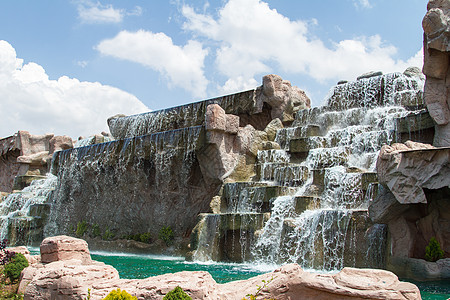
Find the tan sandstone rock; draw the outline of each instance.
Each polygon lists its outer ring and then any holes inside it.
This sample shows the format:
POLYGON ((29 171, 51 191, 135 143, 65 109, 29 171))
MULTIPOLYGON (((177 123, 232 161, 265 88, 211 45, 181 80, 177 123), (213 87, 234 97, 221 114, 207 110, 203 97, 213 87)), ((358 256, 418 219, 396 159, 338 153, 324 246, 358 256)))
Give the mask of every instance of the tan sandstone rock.
POLYGON ((90 263, 91 261, 90 255, 87 242, 83 240, 67 236, 62 235, 60 236, 50 237, 43 240, 40 246, 41 259, 42 263, 48 263, 56 261, 68 260, 75 259, 79 260, 84 263, 90 263))
POLYGON ((60 300, 85 299, 90 288, 92 300, 103 299, 111 290, 119 288, 126 291, 140 299, 163 299, 164 295, 179 285, 193 300, 200 299, 218 300, 231 299, 241 299, 250 293, 256 293, 257 286, 264 285, 256 299, 402 299, 420 299, 420 292, 414 284, 399 281, 392 272, 380 270, 345 268, 337 274, 314 274, 303 271, 299 265, 291 264, 283 266, 272 272, 248 279, 218 285, 208 272, 200 271, 190 272, 186 271, 141 279, 120 279, 117 270, 110 266, 86 258, 89 254, 87 243, 79 239, 63 236, 49 237, 41 243, 41 263, 33 263, 23 271, 19 288, 19 292, 23 292, 25 300, 37 299, 42 300, 56 299, 60 300), (82 252, 81 259, 72 259, 68 252, 82 252), (46 264, 48 252, 52 253, 52 262, 46 264), (71 246, 73 251, 68 251, 71 246))
POLYGON ((24 299, 82 299, 87 297, 87 289, 91 289, 91 300, 103 299, 111 290, 119 288, 126 291, 140 299, 161 299, 171 290, 179 285, 193 300, 200 299, 220 300, 229 299, 241 299, 249 293, 256 293, 257 286, 263 285, 263 279, 268 283, 261 291, 256 299, 377 299, 420 299, 420 293, 417 287, 410 283, 400 282, 394 274, 388 271, 368 269, 345 268, 337 274, 316 274, 305 272, 296 264, 285 265, 272 272, 245 280, 232 282, 224 284, 217 284, 208 272, 200 271, 190 272, 186 271, 141 279, 119 279, 116 269, 101 263, 92 262, 88 265, 82 265, 80 260, 67 260, 54 262, 47 264, 37 264, 25 269, 20 287, 25 290, 24 299))

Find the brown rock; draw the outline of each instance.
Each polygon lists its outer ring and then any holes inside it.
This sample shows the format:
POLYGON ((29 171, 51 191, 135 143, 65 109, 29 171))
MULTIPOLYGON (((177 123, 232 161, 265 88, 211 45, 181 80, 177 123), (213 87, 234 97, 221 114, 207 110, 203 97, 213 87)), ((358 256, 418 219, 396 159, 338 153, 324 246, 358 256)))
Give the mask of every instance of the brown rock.
POLYGON ((87 297, 87 290, 91 289, 91 300, 103 299, 111 290, 119 288, 141 299, 162 299, 166 294, 178 285, 193 299, 240 299, 249 293, 256 293, 257 285, 264 285, 259 294, 258 299, 399 299, 420 299, 420 293, 417 287, 410 283, 400 282, 396 276, 391 272, 380 270, 345 268, 337 274, 314 274, 305 272, 296 264, 285 265, 275 271, 245 280, 232 282, 224 284, 217 284, 209 273, 203 271, 187 272, 187 271, 151 277, 144 279, 119 279, 119 275, 113 267, 95 261, 87 265, 76 259, 29 266, 23 272, 19 290, 24 292, 24 299, 82 299, 87 297))
POLYGON ((74 259, 72 260, 56 261, 45 265, 41 264, 32 265, 23 270, 21 282, 19 288, 19 292, 24 292, 24 299, 86 299, 88 294, 88 289, 96 284, 107 282, 113 280, 119 280, 119 275, 116 269, 111 266, 96 262, 92 262, 86 266, 81 260, 74 259))
POLYGON ((56 236, 47 238, 43 240, 40 246, 40 250, 42 263, 49 263, 57 261, 76 259, 82 261, 83 263, 87 263, 91 262, 90 253, 89 254, 88 244, 84 240, 62 235, 63 236, 56 236))
POLYGON ((278 130, 284 128, 284 127, 280 119, 279 118, 275 118, 277 119, 274 119, 268 124, 264 130, 264 132, 266 132, 268 140, 270 141, 274 141, 278 130))
POLYGON ((52 154, 57 151, 64 150, 68 149, 73 148, 73 142, 71 137, 67 136, 54 136, 49 142, 49 154, 52 154))
POLYGON ((272 119, 279 118, 283 121, 292 121, 294 113, 301 109, 310 108, 310 99, 306 96, 305 92, 296 87, 292 87, 290 81, 284 80, 278 75, 271 74, 263 77, 262 94, 262 99, 259 100, 268 104, 272 107, 271 115, 272 119))
POLYGON ((398 217, 390 221, 388 225, 391 238, 391 252, 392 256, 401 257, 411 257, 413 254, 415 241, 415 237, 417 232, 414 225, 406 220, 402 217, 398 217))
POLYGON ((239 129, 239 117, 235 115, 230 114, 226 114, 226 126, 225 130, 227 133, 236 134, 238 134, 237 133, 239 129))
POLYGON ((382 147, 377 162, 377 173, 379 182, 387 186, 400 204, 417 203, 427 203, 423 189, 438 189, 450 185, 450 166, 449 162, 450 154, 450 148, 434 148, 430 145, 411 142, 410 141, 403 144, 394 144, 391 146, 386 145, 382 147))
POLYGON ((207 130, 220 131, 224 131, 226 130, 227 122, 226 114, 224 109, 222 108, 217 104, 210 104, 207 108, 205 115, 205 126, 207 130))
POLYGON ((366 269, 345 268, 340 272, 334 275, 328 274, 313 274, 305 272, 296 264, 290 264, 282 267, 271 273, 262 275, 243 281, 232 282, 221 285, 218 295, 220 299, 239 299, 244 295, 256 289, 255 287, 262 284, 262 279, 270 283, 261 291, 257 299, 320 299, 412 299, 420 299, 420 293, 418 288, 412 284, 399 281, 397 277, 391 272, 382 270, 366 269))
POLYGON ((428 11, 423 19, 422 26, 424 30, 424 61, 423 72, 426 76, 424 92, 424 99, 428 110, 431 116, 437 124, 435 132, 434 145, 440 147, 450 146, 450 126, 446 126, 450 121, 450 42, 448 32, 450 32, 450 0, 430 0, 427 6, 428 11))
POLYGON ((49 151, 43 151, 41 152, 35 153, 28 155, 19 156, 17 159, 17 161, 18 163, 34 165, 45 165, 47 162, 47 158, 49 154, 49 151))

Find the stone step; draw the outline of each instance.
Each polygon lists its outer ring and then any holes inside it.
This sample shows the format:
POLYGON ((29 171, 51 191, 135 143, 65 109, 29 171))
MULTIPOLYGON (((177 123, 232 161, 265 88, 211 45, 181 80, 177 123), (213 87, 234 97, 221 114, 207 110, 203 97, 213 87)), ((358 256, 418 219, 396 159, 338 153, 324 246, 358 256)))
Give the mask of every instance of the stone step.
MULTIPOLYGON (((361 190, 366 191, 368 190, 370 184, 376 183, 378 182, 377 173, 375 172, 369 172, 365 171, 355 168, 346 168, 346 173, 358 173, 358 185, 360 186, 361 190)), ((313 169, 315 170, 311 170, 313 175, 313 179, 312 184, 320 186, 324 186, 325 184, 326 169, 313 169)))
POLYGON ((26 187, 30 185, 34 180, 45 179, 46 177, 47 176, 37 175, 21 175, 15 177, 14 180, 13 190, 21 190, 26 187))
POLYGON ((49 203, 45 203, 41 204, 34 204, 30 206, 29 210, 28 215, 32 217, 37 217, 46 218, 50 212, 51 206, 51 204, 49 203))
POLYGON ((257 176, 260 181, 274 181, 276 184, 284 186, 300 186, 307 180, 309 172, 308 167, 297 164, 283 163, 269 163, 267 164, 257 164, 257 176))
POLYGON ((420 110, 422 111, 412 112, 406 116, 399 118, 395 120, 396 124, 396 132, 397 130, 396 142, 404 143, 409 140, 413 140, 419 142, 431 144, 433 143, 435 123, 434 121, 426 110, 420 110))
POLYGON ((224 192, 222 196, 223 201, 225 201, 227 207, 223 209, 228 213, 233 213, 252 212, 265 213, 271 211, 271 202, 270 200, 279 196, 289 195, 295 192, 295 188, 291 187, 270 185, 264 186, 246 186, 241 183, 240 188, 233 187, 232 189, 225 188, 230 183, 224 185, 224 192))
POLYGON ((276 149, 272 149, 268 150, 259 150, 257 154, 257 163, 261 164, 266 163, 289 163, 290 159, 290 157, 288 153, 284 150, 276 149))
POLYGON ((320 209, 320 203, 321 199, 319 197, 311 196, 295 196, 294 200, 295 202, 295 213, 299 215, 305 211, 308 210, 320 209))
POLYGON ((270 213, 223 213, 219 214, 200 214, 200 217, 209 218, 217 218, 216 223, 220 232, 224 232, 230 230, 250 230, 254 231, 259 230, 263 228, 265 223, 270 217, 270 213))
POLYGON ((313 124, 309 124, 304 126, 290 127, 279 129, 277 133, 275 141, 279 144, 282 149, 287 149, 289 146, 289 142, 291 139, 305 137, 318 136, 322 135, 321 126, 313 124))
POLYGON ((392 139, 392 135, 390 131, 381 130, 377 130, 367 124, 366 126, 351 126, 346 128, 334 130, 329 132, 324 136, 320 136, 301 138, 295 138, 290 140, 289 147, 289 153, 305 153, 312 149, 342 147, 349 147, 353 152, 369 151, 373 152, 379 150, 383 144, 388 144, 392 139))

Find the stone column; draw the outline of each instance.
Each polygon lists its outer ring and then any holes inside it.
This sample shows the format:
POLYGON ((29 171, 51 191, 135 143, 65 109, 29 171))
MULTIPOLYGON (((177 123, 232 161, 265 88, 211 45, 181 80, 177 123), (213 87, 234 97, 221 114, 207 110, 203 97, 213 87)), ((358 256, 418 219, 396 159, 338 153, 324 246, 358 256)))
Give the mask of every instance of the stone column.
POLYGON ((430 0, 427 6, 427 12, 423 20, 422 25, 424 32, 424 61, 423 72, 426 76, 424 94, 426 105, 431 116, 436 123, 435 130, 434 146, 443 147, 450 146, 450 69, 449 65, 450 59, 450 47, 449 43, 450 37, 450 0, 430 0))

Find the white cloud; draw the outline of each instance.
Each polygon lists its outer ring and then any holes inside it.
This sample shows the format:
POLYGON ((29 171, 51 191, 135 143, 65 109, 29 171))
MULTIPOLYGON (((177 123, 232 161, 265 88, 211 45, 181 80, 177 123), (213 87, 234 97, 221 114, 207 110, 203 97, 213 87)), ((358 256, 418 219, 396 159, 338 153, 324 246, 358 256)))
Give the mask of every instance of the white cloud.
POLYGON ((260 85, 256 80, 252 78, 248 79, 244 79, 244 77, 240 76, 237 77, 228 79, 225 83, 224 86, 220 86, 219 85, 218 90, 220 94, 229 94, 234 93, 238 91, 248 90, 256 87, 260 85))
POLYGON ((369 0, 353 0, 353 3, 355 7, 359 9, 359 8, 368 9, 372 8, 373 7, 371 3, 370 4, 369 0))
POLYGON ((192 40, 188 41, 186 45, 182 46, 175 45, 170 37, 162 33, 157 33, 141 30, 136 32, 122 31, 114 38, 101 41, 96 47, 100 53, 118 58, 135 62, 143 65, 159 72, 167 78, 169 86, 175 86, 180 87, 190 92, 194 97, 205 97, 208 81, 204 75, 204 60, 209 51, 203 48, 201 43, 192 40))
POLYGON ((118 23, 122 22, 125 15, 134 16, 140 16, 142 13, 142 7, 137 6, 132 10, 127 12, 126 10, 114 8, 112 5, 103 5, 99 2, 94 2, 90 0, 79 0, 77 5, 78 15, 82 22, 90 24, 95 23, 118 23))
MULTIPOLYGON (((314 21, 291 20, 270 8, 268 4, 260 0, 229 0, 220 10, 216 16, 196 12, 191 6, 183 5, 182 12, 186 20, 182 28, 206 39, 206 41, 219 46, 216 52, 215 64, 220 73, 228 78, 223 90, 227 90, 237 82, 249 82, 257 76, 272 72, 275 68, 288 73, 310 76, 317 81, 336 80, 345 78, 352 79, 363 73, 374 70, 380 70, 384 72, 403 71, 407 63, 396 58, 397 50, 393 45, 385 44, 379 35, 343 40, 335 43, 331 47, 327 47, 320 39, 308 35, 308 26, 317 26, 314 21)), ((358 2, 367 7, 371 5, 367 0, 358 2)))
POLYGON ((108 130, 106 122, 107 118, 118 113, 133 114, 148 111, 147 107, 134 96, 116 88, 95 82, 81 82, 74 78, 63 76, 56 80, 50 80, 43 67, 31 62, 24 65, 22 59, 17 58, 15 50, 8 42, 0 40, 0 137, 5 137, 13 134, 19 130, 27 130, 33 134, 54 133, 58 135, 68 135, 75 139, 81 135, 86 136, 108 130))

